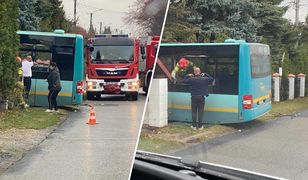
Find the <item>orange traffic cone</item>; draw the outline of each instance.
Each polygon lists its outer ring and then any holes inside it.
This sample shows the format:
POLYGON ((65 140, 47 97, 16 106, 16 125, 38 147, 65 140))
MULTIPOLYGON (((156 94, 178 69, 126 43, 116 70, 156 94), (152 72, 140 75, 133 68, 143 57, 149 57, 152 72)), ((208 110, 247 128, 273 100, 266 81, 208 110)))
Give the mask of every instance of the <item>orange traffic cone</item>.
POLYGON ((94 108, 95 107, 91 106, 90 117, 88 122, 87 123, 87 124, 92 125, 93 125, 97 124, 96 120, 96 116, 94 110, 94 108))

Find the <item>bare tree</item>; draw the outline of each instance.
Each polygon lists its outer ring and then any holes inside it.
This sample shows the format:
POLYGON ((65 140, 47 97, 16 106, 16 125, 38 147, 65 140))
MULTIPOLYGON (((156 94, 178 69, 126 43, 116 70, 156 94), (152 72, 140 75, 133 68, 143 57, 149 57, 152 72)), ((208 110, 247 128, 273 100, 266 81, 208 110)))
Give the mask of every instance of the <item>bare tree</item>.
POLYGON ((136 0, 134 4, 130 9, 125 18, 125 20, 126 24, 133 25, 137 26, 138 33, 144 35, 160 35, 166 11, 168 0, 136 0))

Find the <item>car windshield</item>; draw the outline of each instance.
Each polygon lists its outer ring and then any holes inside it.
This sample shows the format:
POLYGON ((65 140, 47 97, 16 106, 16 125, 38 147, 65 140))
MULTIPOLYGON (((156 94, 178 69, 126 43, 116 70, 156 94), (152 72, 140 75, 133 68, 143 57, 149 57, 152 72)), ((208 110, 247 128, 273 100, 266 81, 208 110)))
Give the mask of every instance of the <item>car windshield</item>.
POLYGON ((107 46, 103 45, 105 46, 94 46, 94 50, 91 53, 91 63, 96 64, 112 64, 131 63, 134 59, 134 46, 130 45, 121 45, 107 46))

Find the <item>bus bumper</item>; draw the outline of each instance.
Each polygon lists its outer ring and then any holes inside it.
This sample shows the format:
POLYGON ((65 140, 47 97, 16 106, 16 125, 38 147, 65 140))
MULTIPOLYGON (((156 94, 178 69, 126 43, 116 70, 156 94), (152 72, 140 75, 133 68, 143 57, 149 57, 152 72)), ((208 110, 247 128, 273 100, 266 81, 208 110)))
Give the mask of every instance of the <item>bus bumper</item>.
POLYGON ((256 119, 262 116, 270 111, 272 107, 272 104, 270 100, 267 100, 267 102, 263 104, 261 105, 263 106, 258 106, 253 108, 249 110, 242 110, 244 111, 243 114, 243 122, 251 121, 256 119))

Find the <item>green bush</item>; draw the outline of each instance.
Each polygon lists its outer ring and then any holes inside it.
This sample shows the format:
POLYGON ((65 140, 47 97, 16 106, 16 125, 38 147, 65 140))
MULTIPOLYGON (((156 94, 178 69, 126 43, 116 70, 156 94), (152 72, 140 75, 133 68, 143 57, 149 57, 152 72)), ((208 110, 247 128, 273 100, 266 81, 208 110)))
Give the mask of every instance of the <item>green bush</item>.
POLYGON ((0 99, 7 99, 9 95, 13 91, 17 77, 17 64, 15 60, 15 56, 17 55, 18 51, 18 37, 16 33, 18 29, 18 4, 17 0, 2 0, 0 3, 0 42, 0 99))

